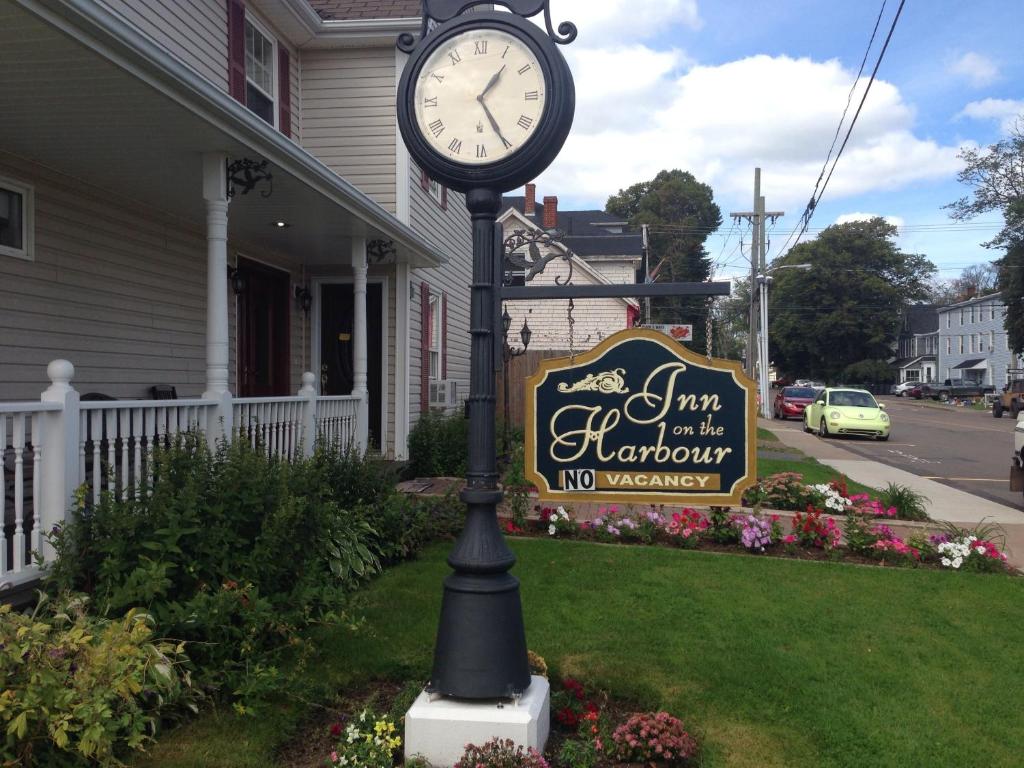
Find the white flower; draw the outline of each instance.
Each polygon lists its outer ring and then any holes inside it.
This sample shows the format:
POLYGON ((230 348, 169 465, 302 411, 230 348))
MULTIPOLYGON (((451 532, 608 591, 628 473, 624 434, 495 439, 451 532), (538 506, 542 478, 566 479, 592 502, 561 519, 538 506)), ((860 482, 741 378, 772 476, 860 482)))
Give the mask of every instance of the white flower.
POLYGON ((952 563, 952 562, 949 558, 945 557, 944 556, 941 560, 941 564, 945 567, 950 567, 952 563))
POLYGON ((952 562, 952 567, 955 569, 959 569, 962 564, 962 558, 960 557, 956 557, 952 562))
POLYGON ((984 546, 980 546, 975 549, 975 550, 978 554, 983 555, 985 555, 987 551, 984 546))
POLYGON ((550 524, 548 530, 549 535, 554 536, 556 533, 556 527, 554 524, 550 524))

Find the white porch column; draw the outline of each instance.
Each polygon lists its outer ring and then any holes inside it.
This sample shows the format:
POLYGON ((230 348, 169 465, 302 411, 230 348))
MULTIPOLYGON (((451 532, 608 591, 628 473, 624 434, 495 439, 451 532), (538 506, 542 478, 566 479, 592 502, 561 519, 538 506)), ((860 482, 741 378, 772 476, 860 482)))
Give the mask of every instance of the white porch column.
POLYGON ((361 398, 357 415, 357 447, 362 452, 368 448, 368 395, 367 320, 366 300, 367 286, 366 238, 356 237, 351 239, 351 263, 354 275, 353 292, 353 394, 361 398))
POLYGON ((222 397, 228 390, 228 364, 229 360, 228 321, 227 246, 228 203, 226 181, 226 155, 217 153, 203 155, 203 196, 205 201, 207 217, 207 314, 206 337, 206 389, 202 397, 213 399, 222 397))
POLYGON ((410 425, 410 379, 409 374, 410 352, 410 269, 408 264, 399 262, 395 267, 396 283, 396 318, 395 341, 396 354, 395 369, 395 401, 394 452, 396 460, 404 460, 408 458, 408 437, 410 425))

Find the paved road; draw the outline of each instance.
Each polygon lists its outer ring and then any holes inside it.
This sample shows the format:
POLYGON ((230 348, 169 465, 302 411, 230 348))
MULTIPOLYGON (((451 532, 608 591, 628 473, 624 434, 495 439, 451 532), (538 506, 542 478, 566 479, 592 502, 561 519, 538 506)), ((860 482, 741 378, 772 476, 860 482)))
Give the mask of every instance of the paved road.
MULTIPOLYGON (((1008 476, 1015 421, 1007 414, 997 421, 990 413, 925 403, 893 397, 882 397, 894 424, 889 442, 877 442, 854 437, 829 438, 844 448, 865 457, 1018 509, 1024 508, 1024 497, 1019 493, 1010 493, 1008 476)), ((799 429, 799 422, 789 421, 789 425, 799 429)))

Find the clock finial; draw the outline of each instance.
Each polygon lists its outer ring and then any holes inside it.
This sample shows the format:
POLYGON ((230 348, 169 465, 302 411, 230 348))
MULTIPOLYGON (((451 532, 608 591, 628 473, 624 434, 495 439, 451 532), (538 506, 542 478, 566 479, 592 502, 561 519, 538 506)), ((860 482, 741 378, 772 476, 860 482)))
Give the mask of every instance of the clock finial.
MULTIPOLYGON (((550 4, 550 0, 422 0, 422 23, 419 40, 423 40, 435 27, 479 5, 499 5, 524 18, 535 16, 543 11, 546 30, 552 41, 564 45, 570 44, 576 39, 578 32, 576 25, 568 20, 559 24, 556 32, 552 25, 550 4)), ((404 32, 398 36, 397 47, 405 53, 411 53, 418 44, 417 38, 409 32, 404 32)))

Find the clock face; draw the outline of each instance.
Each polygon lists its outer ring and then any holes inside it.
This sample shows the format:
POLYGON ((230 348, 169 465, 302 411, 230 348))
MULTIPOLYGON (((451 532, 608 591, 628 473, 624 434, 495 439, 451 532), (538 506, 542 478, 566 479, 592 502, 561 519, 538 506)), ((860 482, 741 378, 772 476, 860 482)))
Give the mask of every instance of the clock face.
POLYGON ((527 144, 540 125, 546 101, 547 89, 543 71, 535 54, 524 42, 506 32, 490 29, 476 29, 462 33, 443 42, 428 56, 418 74, 414 92, 416 122, 418 129, 430 147, 443 157, 457 163, 474 166, 497 162, 513 154, 527 144))

